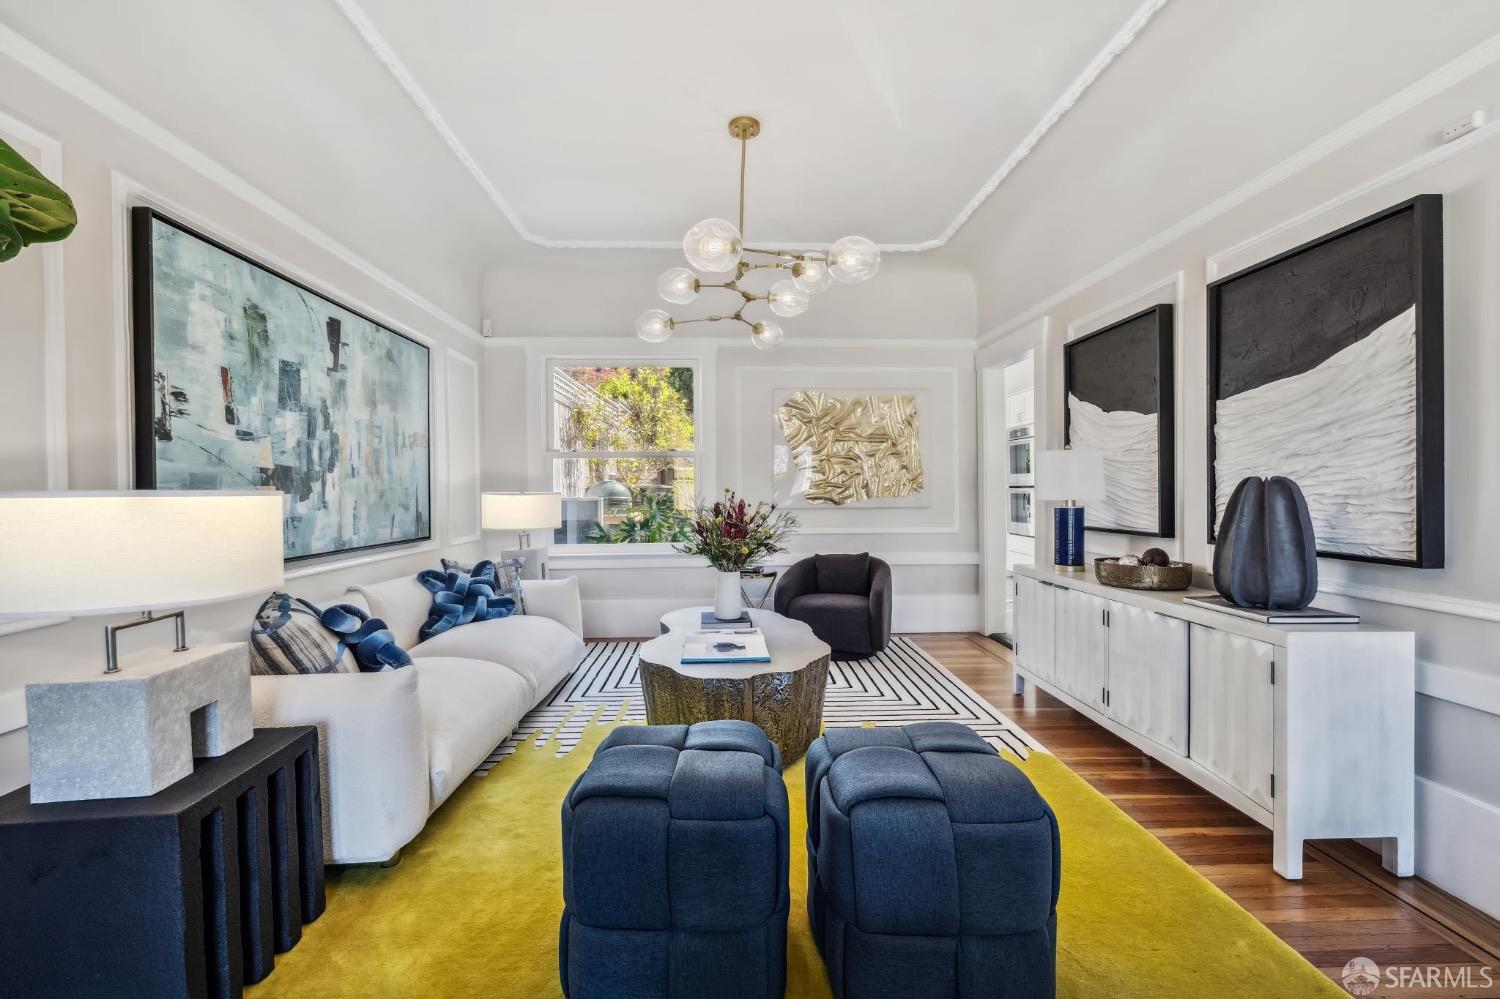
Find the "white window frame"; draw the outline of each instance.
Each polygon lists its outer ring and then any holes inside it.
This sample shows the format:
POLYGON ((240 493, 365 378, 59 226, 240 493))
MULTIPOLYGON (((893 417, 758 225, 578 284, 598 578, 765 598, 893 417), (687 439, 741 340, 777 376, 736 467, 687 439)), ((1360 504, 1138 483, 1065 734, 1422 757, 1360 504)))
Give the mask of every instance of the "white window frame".
MULTIPOLYGON (((705 468, 702 453, 702 443, 704 438, 703 399, 704 395, 703 366, 698 359, 682 358, 591 356, 546 357, 541 368, 544 381, 543 460, 548 490, 552 488, 555 460, 581 457, 615 459, 671 457, 692 459, 699 493, 706 496, 705 468), (638 367, 687 368, 692 370, 694 395, 693 404, 694 444, 693 450, 657 451, 567 451, 556 448, 557 433, 554 371, 558 369, 578 367, 638 367)), ((688 558, 676 552, 671 543, 630 543, 596 544, 552 544, 551 553, 557 556, 596 556, 608 559, 640 557, 667 562, 688 558)))

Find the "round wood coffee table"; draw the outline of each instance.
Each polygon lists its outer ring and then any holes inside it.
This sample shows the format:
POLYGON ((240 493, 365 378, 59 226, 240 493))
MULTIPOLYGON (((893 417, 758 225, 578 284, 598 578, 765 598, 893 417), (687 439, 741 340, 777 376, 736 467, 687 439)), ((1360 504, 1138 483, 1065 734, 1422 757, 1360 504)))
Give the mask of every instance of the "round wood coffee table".
POLYGON ((707 720, 738 719, 755 722, 780 749, 784 767, 800 758, 819 734, 831 649, 805 624, 763 609, 749 609, 752 622, 764 635, 772 662, 732 664, 681 664, 684 636, 699 629, 702 613, 710 607, 694 607, 671 612, 661 617, 662 637, 644 643, 640 650, 639 670, 648 724, 690 724, 707 720))

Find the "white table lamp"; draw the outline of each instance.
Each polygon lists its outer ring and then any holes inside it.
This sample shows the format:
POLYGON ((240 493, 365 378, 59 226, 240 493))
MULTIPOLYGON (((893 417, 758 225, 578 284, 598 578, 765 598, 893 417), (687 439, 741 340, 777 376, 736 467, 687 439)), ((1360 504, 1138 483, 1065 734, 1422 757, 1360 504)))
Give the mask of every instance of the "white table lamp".
POLYGON ((268 592, 283 583, 283 496, 280 492, 129 491, 0 494, 0 618, 58 618, 143 612, 137 619, 107 626, 105 674, 69 675, 25 686, 30 794, 32 803, 149 796, 192 773, 195 757, 221 756, 253 737, 248 646, 246 641, 187 649, 184 607, 268 592), (147 655, 120 670, 117 648, 118 631, 167 619, 176 622, 176 644, 172 653, 147 655))
POLYGON ((106 673, 118 672, 117 632, 158 620, 176 620, 177 651, 186 649, 184 608, 272 590, 283 583, 283 495, 277 492, 141 491, 0 493, 0 619, 58 618, 143 612, 141 618, 106 628, 106 673))
POLYGON ((512 531, 519 533, 518 548, 530 548, 530 531, 535 530, 554 530, 562 526, 562 495, 557 492, 484 492, 481 498, 481 525, 483 530, 512 531))
POLYGON ((1063 571, 1082 571, 1084 567, 1084 537, 1085 523, 1083 501, 1106 498, 1104 455, 1101 451, 1066 448, 1062 450, 1041 451, 1036 458, 1036 495, 1038 499, 1056 501, 1062 504, 1054 509, 1054 568, 1063 571))

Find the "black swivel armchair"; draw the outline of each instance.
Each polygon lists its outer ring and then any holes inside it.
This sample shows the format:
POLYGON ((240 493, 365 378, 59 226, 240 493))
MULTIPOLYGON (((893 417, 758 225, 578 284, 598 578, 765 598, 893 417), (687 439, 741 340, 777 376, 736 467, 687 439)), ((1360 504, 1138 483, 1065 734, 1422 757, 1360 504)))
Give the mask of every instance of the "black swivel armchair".
POLYGON ((885 649, 890 639, 892 594, 890 567, 883 560, 863 554, 817 555, 797 562, 784 573, 776 587, 773 606, 776 613, 807 623, 818 637, 833 648, 833 658, 839 660, 867 658, 885 649))

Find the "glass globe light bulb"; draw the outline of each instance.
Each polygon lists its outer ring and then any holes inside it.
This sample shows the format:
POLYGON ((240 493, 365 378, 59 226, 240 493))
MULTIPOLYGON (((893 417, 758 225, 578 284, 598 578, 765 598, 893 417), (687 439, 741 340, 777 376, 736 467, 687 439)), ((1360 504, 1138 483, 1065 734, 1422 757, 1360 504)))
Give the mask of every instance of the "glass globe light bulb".
POLYGON ((688 231, 683 240, 683 250, 688 263, 697 270, 709 273, 724 273, 734 270, 741 258, 742 252, 741 234, 734 224, 720 218, 710 218, 699 222, 688 231))
POLYGON ((764 320, 752 326, 752 340, 755 347, 764 351, 774 350, 781 342, 783 338, 783 330, 779 324, 771 320, 764 320))
POLYGON ((672 334, 675 322, 667 311, 658 309, 649 309, 642 313, 635 322, 635 331, 637 336, 646 342, 657 343, 667 340, 672 334))
POLYGON ((815 294, 826 290, 833 282, 827 266, 823 261, 809 259, 798 261, 792 265, 792 281, 799 289, 810 294, 815 294))
POLYGON ((696 275, 688 268, 676 267, 663 272, 657 280, 657 288, 662 298, 668 302, 676 304, 688 304, 697 297, 699 285, 696 275))
POLYGON ((870 240, 857 236, 847 236, 834 243, 829 251, 829 270, 835 280, 845 283, 857 283, 874 276, 878 270, 881 256, 879 248, 870 240))
POLYGON ((788 318, 798 316, 807 310, 810 304, 810 297, 806 292, 797 287, 792 279, 782 279, 773 284, 769 290, 769 308, 776 315, 788 318))

